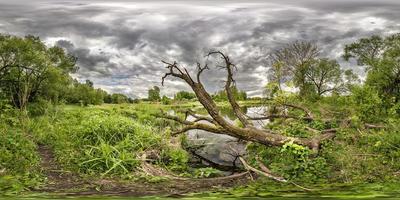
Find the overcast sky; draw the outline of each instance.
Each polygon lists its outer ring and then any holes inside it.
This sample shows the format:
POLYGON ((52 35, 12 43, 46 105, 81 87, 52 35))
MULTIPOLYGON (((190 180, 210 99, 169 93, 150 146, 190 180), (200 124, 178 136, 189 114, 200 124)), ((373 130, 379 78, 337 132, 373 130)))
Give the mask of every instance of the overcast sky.
MULTIPOLYGON (((136 1, 122 0, 116 1, 82 0, 0 0, 0 33, 19 35, 33 34, 40 37, 49 45, 59 45, 78 58, 79 71, 73 76, 82 81, 86 79, 92 80, 96 86, 111 92, 123 93, 133 97, 146 97, 148 88, 154 85, 160 85, 162 75, 166 70, 160 60, 175 61, 192 70, 196 61, 205 62, 204 55, 211 50, 222 50, 239 66, 236 75, 238 88, 248 91, 249 96, 260 95, 267 82, 267 67, 266 56, 270 51, 296 40, 315 40, 323 49, 323 55, 334 59, 338 59, 344 68, 352 68, 360 74, 361 69, 340 60, 343 46, 359 38, 376 34, 386 35, 400 32, 400 0, 291 0, 250 1, 240 0, 164 1, 160 0, 136 1)), ((203 75, 203 81, 209 91, 214 92, 222 88, 224 77, 223 71, 213 69, 203 75)), ((189 90, 183 82, 170 78, 161 89, 163 94, 171 95, 180 90, 189 90)))

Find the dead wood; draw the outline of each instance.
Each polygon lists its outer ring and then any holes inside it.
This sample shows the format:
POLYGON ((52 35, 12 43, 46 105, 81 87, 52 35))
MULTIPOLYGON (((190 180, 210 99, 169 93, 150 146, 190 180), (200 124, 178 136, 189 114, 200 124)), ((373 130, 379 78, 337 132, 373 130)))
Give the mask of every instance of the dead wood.
MULTIPOLYGON (((163 63, 167 65, 168 72, 162 77, 162 84, 164 84, 165 79, 171 76, 185 81, 191 88, 196 95, 198 99, 210 116, 199 116, 191 112, 186 114, 193 116, 196 120, 190 121, 163 113, 159 116, 168 119, 176 121, 184 125, 182 129, 176 131, 172 134, 179 134, 191 130, 198 129, 208 131, 213 133, 229 135, 245 141, 251 141, 270 146, 281 146, 290 141, 297 144, 309 147, 311 149, 318 150, 322 141, 325 140, 332 139, 335 135, 336 131, 332 130, 322 131, 320 135, 318 135, 313 138, 306 138, 288 137, 268 129, 262 129, 254 127, 252 120, 247 117, 243 112, 240 106, 237 102, 233 94, 232 88, 236 82, 233 77, 236 67, 231 61, 229 57, 219 51, 214 51, 207 54, 207 57, 216 55, 220 57, 224 64, 220 67, 226 70, 227 74, 226 81, 224 88, 228 98, 229 103, 236 117, 239 119, 243 126, 238 126, 226 120, 220 113, 219 109, 209 93, 205 89, 201 81, 201 73, 205 70, 210 68, 206 65, 203 68, 199 63, 197 66, 196 82, 191 76, 187 69, 178 66, 178 62, 169 62, 163 61, 163 63), (207 121, 210 123, 201 123, 201 121, 207 121)), ((284 104, 283 106, 303 111, 306 116, 301 119, 313 120, 313 115, 309 110, 301 106, 289 104, 284 104)))

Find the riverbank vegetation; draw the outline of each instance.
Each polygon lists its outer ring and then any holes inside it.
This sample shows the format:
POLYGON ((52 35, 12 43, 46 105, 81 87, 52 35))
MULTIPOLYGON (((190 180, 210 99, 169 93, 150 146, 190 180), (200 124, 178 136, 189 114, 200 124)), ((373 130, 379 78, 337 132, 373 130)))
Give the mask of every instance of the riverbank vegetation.
MULTIPOLYGON (((152 185, 167 181, 197 181, 207 178, 222 181, 242 177, 237 183, 247 184, 235 191, 249 194, 254 190, 262 191, 270 184, 284 187, 315 188, 319 185, 400 183, 400 34, 384 37, 376 36, 361 39, 345 46, 343 57, 350 62, 354 62, 365 67, 366 77, 364 82, 351 69, 343 70, 337 61, 321 57, 317 46, 309 42, 296 42, 283 47, 270 55, 270 72, 264 76, 269 80, 262 98, 249 98, 245 92, 236 88, 235 81, 236 66, 224 52, 211 52, 208 56, 213 59, 222 59, 221 65, 227 74, 224 88, 215 94, 208 93, 203 86, 201 74, 212 66, 198 64, 198 71, 190 73, 175 62, 164 62, 168 68, 163 79, 173 76, 187 83, 194 91, 180 91, 174 97, 160 96, 161 87, 150 87, 147 98, 134 100, 122 94, 110 94, 94 87, 92 81, 78 82, 69 75, 79 69, 75 66, 76 58, 58 47, 47 47, 38 38, 30 36, 23 38, 5 35, 0 35, 0 194, 18 194, 25 191, 69 192, 74 191, 113 191, 135 182, 152 185), (198 129, 219 135, 229 135, 233 142, 226 145, 222 152, 232 159, 216 160, 199 153, 209 144, 196 141, 186 133, 198 129), (246 110, 254 107, 260 108, 258 112, 252 114, 246 110)), ((213 185, 195 182, 208 188, 213 185)), ((217 182, 221 185, 231 186, 231 183, 217 182)), ((183 190, 188 193, 197 190, 183 190)))

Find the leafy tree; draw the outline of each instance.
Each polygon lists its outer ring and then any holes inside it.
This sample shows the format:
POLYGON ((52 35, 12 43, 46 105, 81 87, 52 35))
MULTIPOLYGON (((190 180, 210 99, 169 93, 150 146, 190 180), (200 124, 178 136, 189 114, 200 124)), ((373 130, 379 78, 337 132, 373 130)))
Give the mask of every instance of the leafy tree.
POLYGON ((289 44, 282 48, 277 50, 268 57, 271 63, 270 73, 269 78, 270 82, 275 82, 280 89, 282 84, 293 80, 294 85, 300 89, 300 95, 307 92, 309 88, 309 84, 306 79, 306 75, 308 68, 311 63, 315 61, 319 54, 319 50, 317 46, 313 43, 305 41, 296 41, 296 42, 289 44))
POLYGON ((176 94, 174 98, 176 100, 191 100, 196 98, 196 95, 193 93, 185 91, 180 91, 177 93, 176 94))
POLYGON ((351 91, 354 86, 358 83, 360 82, 358 75, 354 73, 351 69, 350 69, 343 71, 344 77, 344 82, 345 80, 344 86, 347 91, 351 91))
POLYGON ((158 86, 154 86, 153 88, 148 90, 148 100, 151 101, 159 101, 161 100, 160 93, 160 88, 158 86))
POLYGON ((312 62, 306 67, 305 72, 305 83, 309 83, 312 88, 318 96, 320 96, 328 92, 339 91, 345 90, 342 75, 343 71, 342 71, 339 64, 335 60, 331 60, 324 58, 323 59, 319 59, 312 62))
POLYGON ((358 64, 366 67, 367 75, 365 84, 376 88, 376 89, 381 95, 389 97, 388 99, 394 98, 397 103, 400 99, 400 33, 383 38, 379 36, 372 36, 368 38, 363 38, 354 43, 346 45, 344 56, 345 60, 356 59, 358 64))
POLYGON ((112 96, 111 94, 106 94, 104 97, 104 103, 108 103, 109 104, 113 103, 112 96))
POLYGON ((269 83, 267 87, 267 92, 269 96, 273 96, 277 91, 282 90, 282 83, 288 85, 292 85, 300 90, 299 94, 303 97, 321 96, 329 92, 340 92, 346 90, 346 86, 355 81, 356 77, 351 71, 346 71, 345 77, 343 71, 337 61, 319 57, 319 50, 317 46, 310 42, 304 42, 298 41, 291 44, 289 44, 283 48, 276 51, 270 56, 271 66, 269 70, 269 83))
MULTIPOLYGON (((23 38, 9 35, 0 35, 0 80, 1 84, 0 89, 11 101, 15 106, 22 110, 25 110, 28 103, 35 100, 41 93, 45 94, 54 85, 58 87, 61 86, 56 84, 62 79, 66 81, 69 73, 76 70, 75 64, 76 60, 75 58, 66 54, 62 48, 56 47, 48 48, 38 37, 28 36, 23 38)), ((54 94, 55 89, 53 88, 51 96, 58 96, 58 94, 54 94)))
POLYGON ((122 94, 113 94, 111 95, 112 103, 117 104, 127 103, 129 102, 129 98, 126 95, 122 94))
POLYGON ((95 89, 92 82, 88 80, 85 81, 85 83, 80 83, 76 80, 74 80, 72 85, 70 86, 68 95, 67 96, 67 101, 68 103, 79 104, 85 105, 85 106, 90 104, 97 105, 104 103, 105 96, 107 96, 107 92, 103 90, 99 89, 95 89))
MULTIPOLYGON (((231 86, 231 90, 235 99, 240 100, 246 100, 247 98, 247 93, 244 91, 242 91, 238 90, 236 86, 231 86)), ((220 90, 222 91, 218 91, 213 97, 214 100, 219 101, 227 101, 228 99, 227 94, 225 90, 220 90)))
POLYGON ((171 104, 171 99, 168 97, 164 95, 163 96, 161 100, 162 104, 167 105, 171 104))

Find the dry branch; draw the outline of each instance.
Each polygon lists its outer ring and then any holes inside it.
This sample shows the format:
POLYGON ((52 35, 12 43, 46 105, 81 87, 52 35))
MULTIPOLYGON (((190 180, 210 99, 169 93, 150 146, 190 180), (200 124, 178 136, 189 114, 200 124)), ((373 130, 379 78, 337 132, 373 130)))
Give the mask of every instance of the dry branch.
MULTIPOLYGON (((309 147, 311 149, 318 150, 322 141, 333 138, 335 135, 335 131, 323 131, 322 134, 312 138, 301 138, 285 136, 268 129, 259 129, 253 126, 252 122, 242 111, 233 94, 232 87, 235 83, 233 77, 233 73, 236 68, 236 66, 231 62, 229 57, 219 51, 209 52, 208 56, 217 55, 221 57, 225 65, 221 67, 226 70, 227 74, 225 89, 231 107, 235 115, 242 123, 244 127, 237 126, 226 120, 220 113, 219 109, 209 93, 205 89, 200 80, 201 73, 209 67, 206 64, 203 68, 198 63, 197 82, 194 81, 187 70, 178 66, 177 62, 170 63, 163 61, 169 71, 162 78, 162 84, 164 84, 164 80, 170 76, 184 80, 192 89, 200 102, 209 114, 209 117, 199 116, 193 113, 187 113, 196 119, 193 122, 180 119, 180 118, 163 114, 161 117, 179 122, 185 126, 182 129, 175 132, 177 134, 185 132, 189 130, 198 129, 220 134, 225 134, 246 141, 251 141, 270 146, 281 146, 290 141, 297 144, 309 147), (211 123, 211 124, 200 123, 205 120, 211 123)), ((303 111, 306 116, 302 119, 313 120, 313 115, 309 110, 301 106, 289 104, 283 104, 283 106, 303 111)))
POLYGON ((239 157, 240 160, 245 168, 248 170, 256 173, 267 177, 279 182, 283 182, 285 183, 288 181, 282 177, 276 176, 271 174, 267 172, 262 171, 251 166, 241 157, 239 157))

